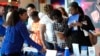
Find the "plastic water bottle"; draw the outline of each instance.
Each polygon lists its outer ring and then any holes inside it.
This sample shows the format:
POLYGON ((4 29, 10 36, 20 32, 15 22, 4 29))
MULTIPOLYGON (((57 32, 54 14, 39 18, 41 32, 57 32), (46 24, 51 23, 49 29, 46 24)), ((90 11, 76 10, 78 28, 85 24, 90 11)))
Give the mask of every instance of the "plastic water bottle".
POLYGON ((69 48, 67 47, 66 47, 64 52, 64 56, 70 56, 69 48))

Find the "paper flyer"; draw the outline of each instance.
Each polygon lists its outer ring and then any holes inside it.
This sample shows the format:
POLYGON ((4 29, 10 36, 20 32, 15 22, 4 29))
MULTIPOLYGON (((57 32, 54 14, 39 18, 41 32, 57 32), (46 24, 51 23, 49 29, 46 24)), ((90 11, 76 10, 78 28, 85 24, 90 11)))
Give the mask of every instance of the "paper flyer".
POLYGON ((46 52, 46 56, 56 56, 57 54, 57 50, 51 50, 47 49, 46 52))
POLYGON ((89 56, 96 56, 95 49, 95 47, 91 46, 93 47, 88 47, 89 56))
POLYGON ((73 46, 73 50, 74 56, 80 56, 79 48, 79 44, 75 43, 73 43, 72 46, 73 46))

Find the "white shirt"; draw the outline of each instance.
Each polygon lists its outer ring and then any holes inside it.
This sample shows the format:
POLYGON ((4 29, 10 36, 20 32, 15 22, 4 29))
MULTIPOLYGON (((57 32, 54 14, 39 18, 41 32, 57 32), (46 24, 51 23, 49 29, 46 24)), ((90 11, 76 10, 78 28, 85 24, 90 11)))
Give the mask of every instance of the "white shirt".
POLYGON ((27 29, 30 30, 31 28, 31 24, 32 26, 33 21, 31 17, 29 17, 28 20, 27 29))
POLYGON ((46 15, 40 20, 40 24, 45 24, 46 26, 46 30, 45 35, 46 33, 45 37, 46 41, 51 42, 49 43, 54 43, 53 39, 54 35, 53 26, 53 21, 46 15))
POLYGON ((46 15, 42 12, 39 12, 38 15, 41 20, 42 18, 43 17, 46 15))

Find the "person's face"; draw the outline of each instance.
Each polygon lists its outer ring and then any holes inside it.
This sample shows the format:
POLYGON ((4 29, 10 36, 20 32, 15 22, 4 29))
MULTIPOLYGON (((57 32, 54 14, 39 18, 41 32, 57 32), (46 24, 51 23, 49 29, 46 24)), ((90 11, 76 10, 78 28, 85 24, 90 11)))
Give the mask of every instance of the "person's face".
POLYGON ((39 17, 37 16, 33 16, 35 17, 32 17, 34 22, 38 22, 39 21, 39 17))
POLYGON ((62 18, 57 16, 53 16, 52 19, 54 22, 58 22, 61 21, 62 18))
POLYGON ((72 13, 72 15, 77 13, 77 8, 71 7, 70 6, 70 10, 69 8, 71 15, 72 13))
POLYGON ((33 11, 37 11, 35 10, 37 9, 29 7, 28 6, 27 11, 28 16, 30 16, 33 11))
POLYGON ((28 17, 27 12, 24 13, 20 15, 19 15, 21 20, 24 21, 26 21, 28 17))
POLYGON ((5 11, 4 12, 4 7, 0 6, 0 15, 3 16, 3 15, 5 11))

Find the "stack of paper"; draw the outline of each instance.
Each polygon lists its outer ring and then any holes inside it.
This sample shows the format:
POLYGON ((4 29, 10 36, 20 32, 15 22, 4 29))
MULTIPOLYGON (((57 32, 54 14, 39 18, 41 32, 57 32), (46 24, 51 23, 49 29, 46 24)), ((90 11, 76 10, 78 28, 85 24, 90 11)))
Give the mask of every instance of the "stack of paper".
POLYGON ((47 48, 46 55, 47 56, 56 56, 57 55, 57 51, 55 50, 48 50, 47 48))

